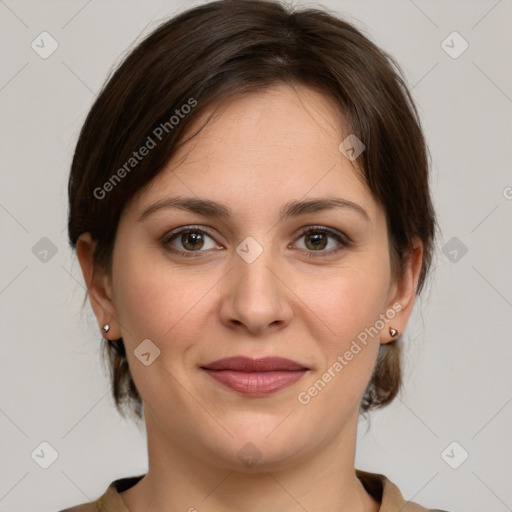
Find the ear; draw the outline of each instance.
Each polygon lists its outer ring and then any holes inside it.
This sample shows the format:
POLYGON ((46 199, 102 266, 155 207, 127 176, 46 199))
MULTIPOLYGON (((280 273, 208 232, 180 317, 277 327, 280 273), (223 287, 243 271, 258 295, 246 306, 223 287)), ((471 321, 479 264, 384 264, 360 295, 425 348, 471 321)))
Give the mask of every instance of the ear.
POLYGON ((390 290, 390 299, 387 306, 387 312, 392 310, 396 312, 395 316, 391 319, 382 332, 381 337, 381 344, 385 344, 397 339, 397 336, 392 337, 389 332, 389 327, 398 330, 401 335, 405 330, 414 305, 420 272, 422 267, 423 248, 423 244, 420 239, 416 237, 413 241, 413 248, 406 266, 404 274, 398 281, 393 284, 390 290))
POLYGON ((84 233, 78 238, 76 246, 76 251, 88 292, 91 305, 97 320, 103 337, 114 340, 121 338, 121 334, 113 301, 113 296, 111 278, 104 270, 94 265, 94 254, 96 247, 96 241, 92 239, 90 233, 84 233), (107 323, 110 328, 107 334, 102 332, 101 327, 107 323))

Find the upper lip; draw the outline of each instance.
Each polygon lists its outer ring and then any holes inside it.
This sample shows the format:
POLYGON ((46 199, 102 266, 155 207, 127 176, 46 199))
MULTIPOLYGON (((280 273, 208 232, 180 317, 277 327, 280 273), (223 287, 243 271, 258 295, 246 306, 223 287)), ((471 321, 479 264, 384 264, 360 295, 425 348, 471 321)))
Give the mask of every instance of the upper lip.
POLYGON ((307 368, 295 361, 280 357, 269 357, 254 359, 243 356, 237 356, 220 359, 202 366, 202 368, 210 370, 230 370, 248 372, 288 371, 307 370, 307 368))

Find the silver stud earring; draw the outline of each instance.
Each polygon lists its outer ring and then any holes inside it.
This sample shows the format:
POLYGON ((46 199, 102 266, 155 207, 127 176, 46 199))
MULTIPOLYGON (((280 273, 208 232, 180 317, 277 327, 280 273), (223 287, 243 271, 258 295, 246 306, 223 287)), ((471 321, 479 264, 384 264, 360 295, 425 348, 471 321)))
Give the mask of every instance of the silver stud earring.
POLYGON ((109 324, 106 324, 102 326, 102 329, 103 333, 107 333, 110 329, 110 328, 109 324))
POLYGON ((390 336, 394 338, 394 337, 398 336, 399 332, 399 331, 391 327, 390 326, 389 331, 390 336))

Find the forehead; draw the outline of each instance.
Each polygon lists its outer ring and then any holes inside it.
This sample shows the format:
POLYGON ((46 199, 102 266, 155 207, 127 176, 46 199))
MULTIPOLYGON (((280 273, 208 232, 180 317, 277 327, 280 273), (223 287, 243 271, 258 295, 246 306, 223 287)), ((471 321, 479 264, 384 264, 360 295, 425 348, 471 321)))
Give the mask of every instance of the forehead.
MULTIPOLYGON (((222 159, 226 157, 230 159, 259 160, 263 158, 269 162, 278 162, 285 157, 294 160, 306 155, 312 159, 320 150, 329 160, 338 159, 339 155, 338 146, 342 139, 341 127, 343 123, 343 118, 335 102, 323 94, 303 86, 276 85, 266 90, 238 95, 223 103, 210 105, 187 129, 184 135, 185 138, 207 123, 188 148, 189 152, 194 151, 195 156, 204 156, 209 155, 211 159, 222 159), (197 152, 193 149, 200 144, 197 152)), ((188 150, 183 148, 182 155, 188 150)))
POLYGON ((372 217, 378 214, 372 195, 355 168, 355 162, 350 162, 339 149, 339 145, 349 133, 344 126, 342 115, 334 101, 325 95, 306 87, 280 85, 266 90, 237 96, 224 103, 211 106, 189 125, 183 135, 185 140, 199 130, 198 134, 178 150, 166 167, 146 188, 137 200, 138 211, 149 203, 169 195, 184 195, 211 199, 240 208, 274 208, 275 204, 315 196, 336 195, 360 204, 372 217))

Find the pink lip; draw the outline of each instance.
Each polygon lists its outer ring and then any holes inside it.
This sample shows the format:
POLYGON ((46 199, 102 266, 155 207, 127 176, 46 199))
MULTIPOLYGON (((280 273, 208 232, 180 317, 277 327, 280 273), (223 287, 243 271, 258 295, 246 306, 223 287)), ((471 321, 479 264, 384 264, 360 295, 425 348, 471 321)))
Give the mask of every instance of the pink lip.
POLYGON ((252 359, 241 356, 218 360, 202 367, 210 376, 225 386, 244 395, 257 396, 269 394, 291 385, 298 381, 309 369, 294 361, 278 357, 270 357, 258 359, 252 359))

